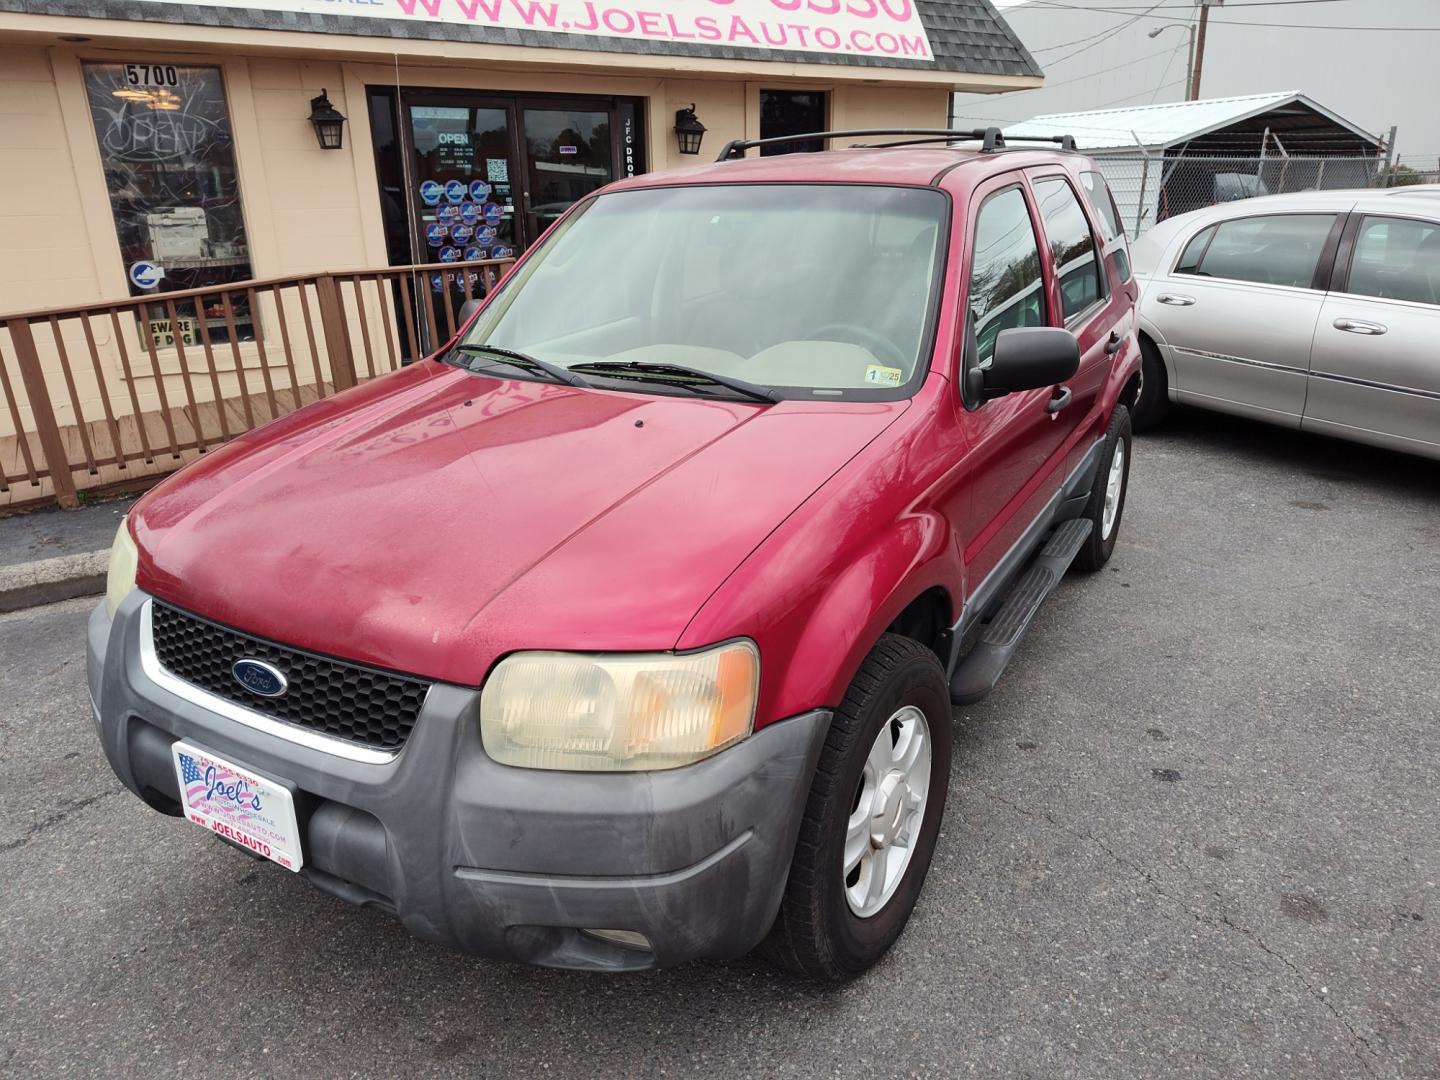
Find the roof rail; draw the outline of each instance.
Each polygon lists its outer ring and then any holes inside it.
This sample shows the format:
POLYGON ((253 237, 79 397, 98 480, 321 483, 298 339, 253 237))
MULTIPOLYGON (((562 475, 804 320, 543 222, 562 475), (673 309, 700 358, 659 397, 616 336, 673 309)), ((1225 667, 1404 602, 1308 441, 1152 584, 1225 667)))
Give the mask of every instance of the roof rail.
POLYGON ((991 152, 1006 148, 1008 141, 1039 142, 1057 144, 1064 151, 1074 151, 1077 147, 1071 135, 1045 136, 1006 136, 997 126, 967 130, 939 128, 858 129, 815 132, 749 140, 737 139, 726 143, 715 160, 720 162, 745 158, 748 149, 777 145, 843 138, 868 138, 880 136, 915 136, 898 142, 879 144, 853 144, 858 147, 875 148, 933 143, 981 141, 981 152, 991 152))

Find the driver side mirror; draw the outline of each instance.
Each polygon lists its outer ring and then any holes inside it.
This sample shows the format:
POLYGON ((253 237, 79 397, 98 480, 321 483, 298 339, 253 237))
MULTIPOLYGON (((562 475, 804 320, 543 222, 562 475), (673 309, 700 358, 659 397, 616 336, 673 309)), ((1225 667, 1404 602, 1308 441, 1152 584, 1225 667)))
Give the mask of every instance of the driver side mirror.
POLYGON ((974 367, 966 371, 967 386, 978 400, 989 400, 1017 392, 1057 385, 1075 374, 1080 362, 1078 343, 1070 331, 1053 327, 1024 327, 1003 330, 997 335, 991 362, 988 367, 974 367))
POLYGON ((456 324, 457 328, 464 326, 474 314, 482 305, 483 301, 478 298, 473 298, 468 300, 460 307, 456 317, 456 324))

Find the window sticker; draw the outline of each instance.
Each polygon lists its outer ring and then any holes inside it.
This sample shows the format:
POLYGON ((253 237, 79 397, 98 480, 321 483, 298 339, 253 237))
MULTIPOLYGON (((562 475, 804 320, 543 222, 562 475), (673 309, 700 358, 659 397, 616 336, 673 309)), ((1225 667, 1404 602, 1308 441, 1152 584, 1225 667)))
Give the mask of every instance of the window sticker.
POLYGON ((449 227, 457 223, 461 217, 460 208, 454 205, 447 204, 437 208, 436 213, 436 221, 442 225, 449 227))
POLYGON ((465 184, 458 180, 451 180, 446 182, 445 187, 445 194, 446 198, 450 203, 457 204, 461 203, 465 198, 468 190, 465 184))
POLYGON ((472 203, 467 202, 459 208, 460 221, 469 226, 474 226, 479 223, 481 216, 480 207, 472 203))
POLYGON ((147 290, 156 287, 164 277, 165 273, 164 269, 152 262, 141 260, 132 264, 129 269, 129 278, 136 287, 147 290))
POLYGON ((459 248, 452 246, 446 246, 440 249, 439 256, 440 261, 448 263, 458 261, 461 253, 459 248))
POLYGON ((508 182, 509 178, 508 171, 508 159, 492 159, 486 159, 487 179, 492 182, 508 182))
POLYGON ((443 188, 438 182, 432 179, 427 179, 420 184, 419 191, 420 196, 425 205, 434 206, 438 204, 443 194, 443 188))
POLYGON ((427 243, 432 247, 439 247, 444 243, 448 233, 447 227, 439 224, 433 223, 426 227, 425 232, 427 243))
POLYGON ((483 247, 473 246, 465 248, 464 255, 464 261, 471 261, 482 260, 488 257, 487 249, 483 247))
POLYGON ((903 369, 876 364, 866 365, 864 380, 867 384, 882 386, 898 386, 902 384, 903 374, 903 369))
POLYGON ((472 200, 477 203, 482 203, 487 200, 492 190, 490 184, 482 180, 477 179, 471 181, 469 185, 469 195, 472 200))

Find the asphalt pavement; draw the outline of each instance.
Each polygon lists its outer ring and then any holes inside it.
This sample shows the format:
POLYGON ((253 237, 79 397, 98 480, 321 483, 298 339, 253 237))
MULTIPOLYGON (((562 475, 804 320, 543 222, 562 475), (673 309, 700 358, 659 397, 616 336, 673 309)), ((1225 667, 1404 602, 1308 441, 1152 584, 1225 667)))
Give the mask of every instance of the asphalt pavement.
POLYGON ((568 974, 485 962, 414 940, 383 915, 351 908, 142 805, 114 780, 95 742, 84 684, 83 627, 93 601, 79 600, 0 616, 0 1074, 23 1076, 616 1076, 1419 1077, 1440 1077, 1440 679, 1440 467, 1410 458, 1193 413, 1137 443, 1129 504, 1113 563, 1097 576, 1073 575, 1051 600, 995 694, 956 716, 958 738, 946 822, 924 896, 898 948, 870 975, 838 988, 810 988, 754 960, 626 976, 568 974))

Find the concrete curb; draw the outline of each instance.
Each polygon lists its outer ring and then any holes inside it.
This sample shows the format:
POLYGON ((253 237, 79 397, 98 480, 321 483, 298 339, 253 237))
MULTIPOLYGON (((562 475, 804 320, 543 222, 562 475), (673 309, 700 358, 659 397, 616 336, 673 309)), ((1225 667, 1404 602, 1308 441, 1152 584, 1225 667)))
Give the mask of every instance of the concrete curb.
POLYGON ((105 592, 109 553, 108 549, 0 567, 0 614, 84 596, 97 596, 105 592))

